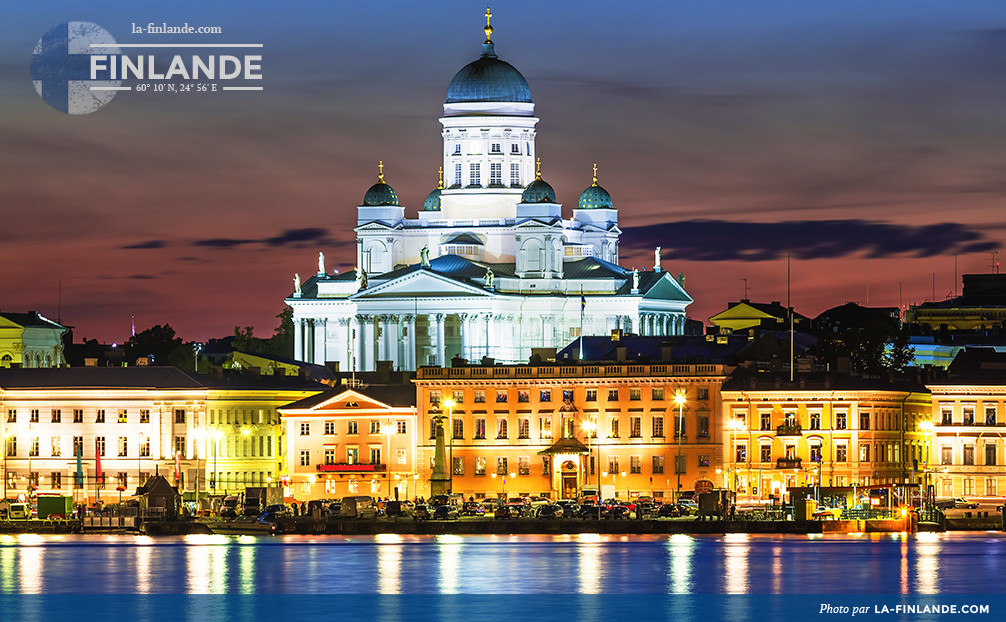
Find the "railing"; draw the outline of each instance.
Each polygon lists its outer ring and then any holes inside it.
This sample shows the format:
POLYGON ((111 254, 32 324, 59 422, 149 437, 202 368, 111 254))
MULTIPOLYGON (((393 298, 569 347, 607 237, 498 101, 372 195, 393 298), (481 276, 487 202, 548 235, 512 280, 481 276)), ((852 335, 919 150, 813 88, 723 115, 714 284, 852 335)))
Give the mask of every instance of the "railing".
POLYGON ((365 472, 386 472, 388 466, 384 464, 359 464, 337 463, 329 464, 316 464, 316 470, 320 472, 350 473, 365 472))
POLYGON ((800 424, 782 424, 777 426, 776 433, 777 436, 798 436, 802 435, 802 428, 800 424))
POLYGON ((723 365, 614 364, 615 365, 587 365, 583 366, 553 365, 530 366, 526 365, 511 365, 490 367, 475 365, 448 368, 432 366, 422 366, 417 372, 417 379, 467 378, 572 378, 609 377, 688 376, 723 375, 727 372, 723 365))
POLYGON ((776 463, 776 467, 781 469, 792 468, 801 468, 802 460, 801 458, 779 458, 776 463))

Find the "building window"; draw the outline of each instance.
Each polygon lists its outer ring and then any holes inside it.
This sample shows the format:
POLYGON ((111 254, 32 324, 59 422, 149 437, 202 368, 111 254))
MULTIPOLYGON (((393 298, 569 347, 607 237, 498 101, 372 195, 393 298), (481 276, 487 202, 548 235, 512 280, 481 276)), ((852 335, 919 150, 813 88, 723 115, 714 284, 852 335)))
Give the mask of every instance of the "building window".
POLYGON ((491 143, 491 153, 496 154, 501 154, 502 152, 500 143, 491 143))
POLYGON ((974 445, 964 445, 963 450, 963 465, 972 466, 974 465, 974 445))
POLYGON ((835 415, 835 429, 843 430, 847 428, 847 412, 836 412, 835 415))
POLYGON ((335 464, 335 448, 324 448, 324 465, 331 465, 335 464))
POLYGON ((175 417, 175 424, 185 424, 186 412, 184 409, 175 409, 174 413, 175 417))
POLYGON ((441 400, 441 390, 429 390, 429 404, 435 405, 439 405, 441 400))
POLYGON ((608 435, 609 438, 619 438, 619 420, 617 417, 609 418, 608 435))
POLYGON ((652 437, 664 437, 663 420, 663 416, 654 416, 652 419, 652 437))
POLYGON ((51 409, 51 423, 61 423, 61 411, 58 409, 51 409))
POLYGON ((940 403, 941 417, 941 425, 949 425, 952 423, 953 403, 940 403))
POLYGON ((682 474, 686 473, 686 463, 687 455, 675 455, 675 474, 682 474))
POLYGON ((324 421, 324 435, 335 435, 335 421, 324 421))
POLYGON ((96 450, 98 455, 102 457, 106 455, 105 437, 101 436, 102 437, 96 437, 96 450))
POLYGON ((39 437, 33 437, 30 439, 29 454, 30 457, 39 457, 39 437))
POLYGON ((452 390, 452 399, 455 404, 464 404, 464 390, 452 390))
POLYGON ((941 465, 953 465, 952 452, 952 446, 948 445, 943 445, 941 448, 941 465))
POLYGON ((698 468, 708 468, 710 463, 710 459, 709 455, 705 454, 700 454, 698 457, 698 468))
POLYGON ((502 163, 490 163, 490 185, 499 187, 503 185, 502 182, 502 163))
MULTIPOLYGON (((150 457, 150 438, 145 436, 141 440, 139 447, 139 455, 142 457, 150 457)), ((184 444, 184 436, 183 439, 184 444)))
POLYGON ((408 461, 407 460, 407 453, 405 449, 397 449, 396 452, 397 460, 397 464, 402 465, 407 465, 408 461))
POLYGON ((641 456, 630 456, 630 473, 635 474, 641 474, 641 456))
POLYGON ((454 147, 455 147, 454 152, 455 155, 461 155, 462 151, 461 152, 462 147, 460 143, 456 143, 454 147))
POLYGON ((140 409, 140 424, 146 423, 150 423, 150 409, 140 409))
POLYGON ((760 445, 760 463, 771 463, 771 445, 760 445))
POLYGON ((735 449, 735 462, 746 462, 746 445, 737 445, 735 449))
POLYGON ((870 443, 860 443, 860 454, 859 458, 860 462, 870 462, 870 443))
POLYGON ((530 435, 529 431, 530 429, 529 418, 524 418, 518 419, 518 438, 523 439, 529 439, 530 435))
POLYGON ((860 412, 860 430, 870 430, 870 414, 867 410, 866 412, 860 412))
POLYGON ((7 423, 16 423, 16 409, 9 409, 7 413, 7 423))
POLYGON ((463 456, 454 456, 452 459, 452 474, 455 476, 464 476, 464 460, 463 456))
POLYGON ((551 417, 542 417, 539 421, 539 437, 543 439, 548 439, 552 438, 551 423, 551 417))
POLYGON ((597 402, 597 389, 586 389, 586 397, 585 401, 590 402, 597 402))
MULTIPOLYGON (((542 456, 542 475, 547 477, 551 475, 551 464, 549 456, 542 456)), ((593 475, 595 471, 594 472, 594 467, 593 456, 590 459, 590 474, 593 475)))
POLYGON ((378 465, 382 464, 381 448, 370 448, 369 452, 370 454, 370 464, 374 465, 378 465))
POLYGON ((766 431, 771 429, 771 412, 760 412, 760 430, 766 431))
MULTIPOLYGON (((39 423, 39 410, 33 408, 30 412, 30 416, 29 423, 39 423)), ((102 412, 104 411, 99 411, 102 412)))
POLYGON ((407 430, 407 420, 397 420, 396 423, 396 430, 398 434, 406 434, 407 430))
POLYGON ((486 458, 482 456, 476 456, 474 460, 474 475, 479 476, 486 476, 486 458))
POLYGON ((83 455, 83 436, 73 436, 73 456, 83 455))
POLYGON ((664 387, 661 386, 659 387, 656 386, 651 388, 651 399, 654 401, 660 401, 664 400, 664 387))
POLYGON ((310 436, 310 422, 301 422, 299 427, 301 436, 310 436))
POLYGON ((377 420, 369 420, 369 433, 373 435, 374 434, 381 434, 381 429, 380 422, 377 420))
POLYGON ((485 418, 475 418, 475 432, 474 439, 485 439, 485 418))
POLYGON ((632 401, 641 401, 641 388, 637 387, 631 387, 629 390, 630 394, 629 398, 631 402, 632 401))
POLYGON ((630 438, 636 438, 641 437, 641 417, 637 416, 631 416, 630 419, 630 438))
POLYGON ((480 177, 480 163, 470 163, 470 182, 469 186, 481 186, 480 177))
POLYGON ((529 457, 518 457, 518 475, 530 475, 530 461, 529 457))
POLYGON ((496 392, 496 403, 507 403, 507 391, 502 390, 496 392))
POLYGON ((617 387, 612 389, 608 389, 607 394, 607 401, 618 401, 619 397, 617 387))
POLYGON ((128 453, 128 437, 119 436, 118 439, 118 450, 117 457, 127 457, 128 453))
POLYGON ((183 457, 185 454, 186 441, 185 436, 174 436, 174 451, 176 455, 180 453, 183 457))
POLYGON ((810 458, 811 462, 821 462, 823 458, 822 455, 822 446, 819 444, 809 445, 809 450, 810 458))
POLYGON ((118 413, 117 422, 120 423, 128 423, 128 415, 126 409, 119 409, 118 413))
POLYGON ((840 444, 836 446, 836 461, 839 462, 843 462, 843 463, 848 461, 847 450, 847 444, 840 444))
POLYGON ((459 418, 453 418, 453 439, 458 440, 464 439, 464 432, 463 419, 459 418))
POLYGON ((473 399, 474 403, 485 403, 486 399, 486 392, 483 388, 474 390, 473 399))
POLYGON ((552 395, 551 390, 546 389, 542 389, 540 392, 540 402, 551 402, 551 397, 552 395))
POLYGON ((652 474, 664 474, 664 456, 658 456, 656 455, 652 457, 652 474))
POLYGON ((54 489, 61 489, 61 472, 50 472, 51 488, 54 489))
MULTIPOLYGON (((455 163, 455 179, 454 186, 459 187, 462 185, 462 163, 455 163)), ((460 145, 458 145, 458 149, 457 153, 460 153, 460 145)))
POLYGON ((608 456, 608 473, 613 475, 619 473, 619 460, 618 456, 608 456))
POLYGON ((496 470, 497 474, 505 476, 508 474, 507 465, 507 457, 497 457, 497 466, 496 470))
POLYGON ((310 466, 310 450, 300 450, 300 466, 310 466))
POLYGON ((51 457, 57 457, 61 456, 61 451, 60 436, 52 436, 51 439, 51 457))
POLYGON ((985 425, 990 425, 988 426, 996 425, 996 415, 997 409, 996 404, 985 404, 985 425))
POLYGON ((709 399, 709 389, 700 387, 696 391, 696 397, 697 401, 704 401, 709 399))
POLYGON ((698 417, 697 420, 698 428, 697 433, 698 437, 703 438, 709 438, 709 417, 704 415, 698 417))
POLYGON ((680 437, 684 438, 686 435, 686 421, 681 417, 674 417, 675 437, 680 437))
POLYGON ((975 404, 962 404, 963 422, 964 425, 974 425, 975 404))
POLYGON ((359 449, 356 447, 348 447, 347 450, 347 464, 352 465, 359 463, 359 449))
POLYGON ((992 466, 997 464, 996 455, 996 448, 995 444, 991 443, 985 443, 985 465, 992 466))
MULTIPOLYGON (((511 175, 511 179, 510 183, 512 187, 516 187, 520 186, 520 168, 519 163, 511 163, 510 171, 511 175)), ((516 148, 516 145, 513 146, 516 148)))
POLYGON ((354 435, 358 434, 358 421, 347 421, 347 435, 354 435))
POLYGON ((563 402, 568 403, 572 403, 574 399, 574 393, 573 389, 562 389, 563 402))
POLYGON ((507 439, 507 419, 499 419, 497 422, 497 439, 507 439))
POLYGON ((821 425, 821 412, 811 412, 809 419, 809 429, 815 430, 819 430, 821 425))
POLYGON ((530 401, 529 396, 529 391, 523 390, 518 392, 518 403, 526 403, 530 401))
POLYGON ((430 433, 429 438, 433 440, 436 436, 437 431, 440 425, 439 418, 432 418, 430 421, 430 433))

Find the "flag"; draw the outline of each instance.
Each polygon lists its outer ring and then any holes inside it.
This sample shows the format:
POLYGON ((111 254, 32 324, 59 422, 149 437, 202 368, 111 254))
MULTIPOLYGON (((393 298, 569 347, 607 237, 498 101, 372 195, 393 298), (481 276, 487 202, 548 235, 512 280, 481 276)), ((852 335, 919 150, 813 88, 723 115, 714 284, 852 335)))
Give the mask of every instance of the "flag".
POLYGON ((585 297, 581 292, 581 311, 582 313, 586 306, 586 301, 585 297))
POLYGON ((180 481, 181 466, 180 462, 182 453, 178 450, 175 455, 175 469, 174 478, 176 481, 180 481))
POLYGON ((98 444, 98 440, 96 437, 95 442, 96 471, 96 483, 101 480, 102 474, 102 469, 101 465, 100 452, 98 444))
POLYGON ((76 478, 75 487, 83 487, 84 477, 82 467, 82 444, 75 444, 76 462, 76 478))

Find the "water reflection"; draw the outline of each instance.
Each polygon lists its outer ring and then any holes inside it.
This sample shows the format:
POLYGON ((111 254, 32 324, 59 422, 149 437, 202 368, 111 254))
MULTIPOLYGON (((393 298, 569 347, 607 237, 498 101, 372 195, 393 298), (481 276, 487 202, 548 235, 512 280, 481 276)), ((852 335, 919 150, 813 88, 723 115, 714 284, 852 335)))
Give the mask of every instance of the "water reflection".
POLYGON ((938 594, 937 581, 940 570, 940 562, 941 542, 937 534, 925 533, 920 533, 917 538, 916 555, 916 587, 915 592, 922 594, 938 594))
POLYGON ((600 534, 579 534, 577 550, 578 554, 578 566, 579 592, 585 594, 596 594, 601 593, 601 555, 602 551, 601 538, 600 534))
POLYGON ((670 555, 669 566, 669 576, 668 593, 690 593, 692 589, 691 577, 692 573, 692 559, 694 547, 694 540, 692 536, 677 534, 670 537, 667 547, 670 555))
POLYGON ((749 538, 748 534, 728 534, 723 538, 726 544, 725 551, 725 579, 724 592, 735 594, 747 593, 749 589, 748 570, 748 557, 750 549, 749 538))
POLYGON ((435 536, 440 554, 439 572, 440 570, 439 593, 444 594, 459 593, 459 576, 458 571, 463 539, 459 536, 451 535, 435 536))
POLYGON ((401 579, 402 569, 402 537, 397 534, 383 534, 375 537, 376 542, 380 545, 377 548, 377 562, 378 592, 382 594, 397 594, 402 593, 401 579))

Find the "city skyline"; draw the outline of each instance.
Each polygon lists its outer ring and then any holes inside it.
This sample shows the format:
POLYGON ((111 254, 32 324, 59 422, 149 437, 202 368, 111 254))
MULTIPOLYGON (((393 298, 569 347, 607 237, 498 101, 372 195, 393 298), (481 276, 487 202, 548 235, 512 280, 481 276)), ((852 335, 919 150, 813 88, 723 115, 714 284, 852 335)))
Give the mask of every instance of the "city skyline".
MULTIPOLYGON (((612 14, 608 5, 512 3, 492 10, 497 52, 526 76, 536 105, 543 176, 555 187, 566 216, 598 163, 600 181, 612 194, 623 231, 621 265, 649 270, 655 245, 663 248, 664 270, 686 274, 690 317, 704 321, 736 299, 787 301, 787 251, 792 253, 792 303, 808 316, 851 300, 877 307, 916 303, 960 291, 959 274, 990 271, 990 251, 1000 248, 1002 225, 996 214, 1004 122, 997 70, 1005 53, 1004 8, 920 2, 907 9, 856 2, 821 8, 779 0, 750 7, 738 2, 710 7, 629 5, 612 14)), ((66 2, 8 9, 0 46, 0 84, 8 112, 0 123, 5 167, 0 197, 19 225, 0 235, 0 271, 7 290, 0 310, 40 312, 75 327, 75 339, 126 340, 133 318, 138 329, 166 322, 189 341, 225 336, 236 326, 253 325, 258 336, 270 335, 296 273, 310 275, 322 250, 333 269, 352 270, 355 252, 350 222, 381 161, 409 216, 436 185, 443 97, 453 73, 479 55, 485 3, 457 2, 428 8, 394 3, 386 10, 358 5, 276 7, 252 2, 240 13, 192 4, 148 9, 140 16, 127 3, 110 2, 86 11, 66 2), (263 93, 120 95, 98 113, 74 118, 50 109, 36 95, 27 72, 32 46, 47 29, 71 18, 99 22, 120 42, 137 41, 128 25, 147 22, 222 26, 214 40, 263 42, 263 93)))

